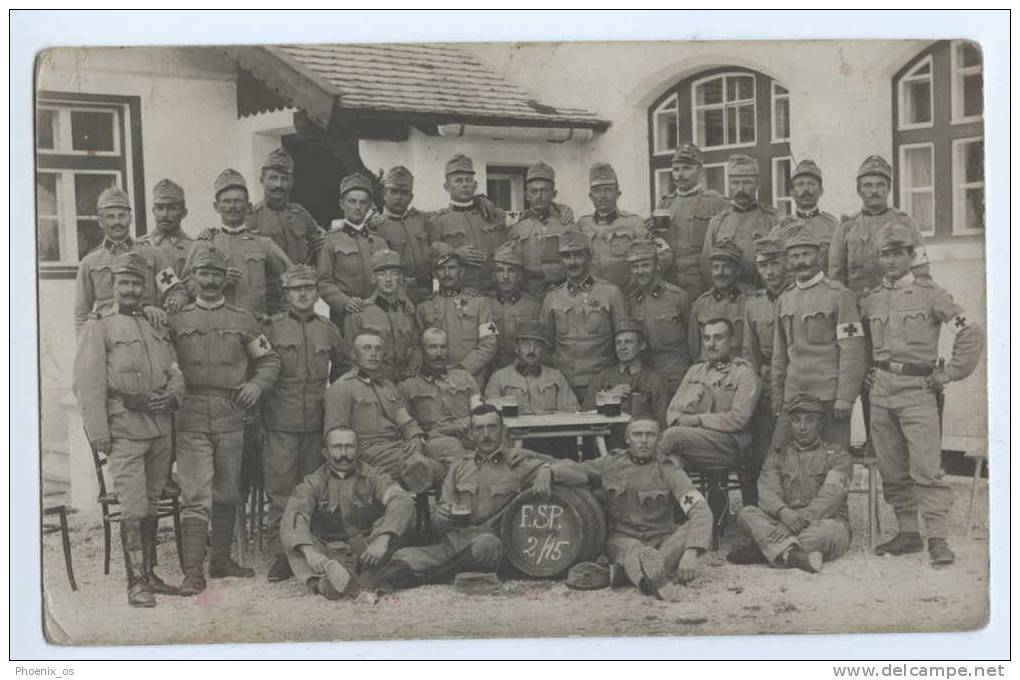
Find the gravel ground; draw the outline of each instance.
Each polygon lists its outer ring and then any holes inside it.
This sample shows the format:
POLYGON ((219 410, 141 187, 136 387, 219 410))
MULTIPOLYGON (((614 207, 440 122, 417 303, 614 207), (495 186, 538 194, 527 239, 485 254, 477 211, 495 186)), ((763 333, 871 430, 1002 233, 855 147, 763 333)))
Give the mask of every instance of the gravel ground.
MULTIPOLYGON (((500 593, 487 596, 462 595, 449 586, 428 586, 385 597, 377 603, 333 602, 307 594, 295 580, 273 585, 264 580, 269 557, 257 558, 257 578, 217 580, 198 598, 160 597, 157 608, 137 609, 127 606, 119 544, 116 536, 110 576, 102 575, 102 528, 71 516, 71 538, 78 592, 72 592, 67 582, 58 532, 45 535, 43 548, 46 633, 54 644, 138 644, 274 642, 387 639, 756 634, 962 631, 984 627, 988 616, 988 562, 987 485, 981 484, 974 529, 964 538, 970 479, 952 478, 957 500, 951 522, 950 544, 958 556, 955 566, 936 570, 929 565, 925 554, 900 557, 878 557, 865 553, 865 495, 851 495, 854 541, 848 554, 816 575, 761 566, 732 566, 724 560, 734 529, 725 532, 720 550, 703 557, 698 579, 687 588, 689 600, 670 604, 639 595, 633 587, 584 592, 570 590, 561 582, 515 580, 505 582, 500 593)), ((156 570, 171 584, 181 579, 168 522, 156 570)), ((882 523, 888 536, 894 525, 890 510, 883 505, 882 523)))

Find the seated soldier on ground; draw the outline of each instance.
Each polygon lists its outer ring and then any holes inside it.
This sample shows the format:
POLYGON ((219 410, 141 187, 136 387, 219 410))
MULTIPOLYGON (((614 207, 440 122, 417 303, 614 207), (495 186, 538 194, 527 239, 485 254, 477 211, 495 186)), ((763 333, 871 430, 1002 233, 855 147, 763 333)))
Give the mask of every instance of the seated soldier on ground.
POLYGON ((712 513, 704 499, 681 468, 669 459, 659 458, 656 453, 661 431, 658 422, 650 417, 632 418, 626 429, 627 450, 615 449, 610 455, 581 463, 565 461, 554 465, 552 477, 559 484, 576 484, 589 483, 601 486, 605 493, 609 530, 605 551, 612 565, 622 569, 631 583, 648 593, 671 601, 682 596, 673 583, 687 583, 696 576, 698 556, 707 551, 711 537, 712 513), (683 525, 677 523, 673 512, 678 506, 687 518, 683 525))
POLYGON ((428 583, 442 583, 463 572, 496 572, 502 558, 502 546, 499 533, 503 512, 520 493, 532 487, 544 497, 551 492, 552 474, 550 465, 526 451, 509 451, 508 438, 500 412, 492 404, 480 404, 471 410, 470 431, 474 446, 474 455, 454 463, 444 481, 436 513, 437 528, 445 532, 442 541, 428 546, 402 548, 395 553, 380 577, 388 587, 407 588, 428 583))
POLYGON ((357 435, 352 429, 336 428, 327 432, 325 439, 325 464, 299 484, 289 498, 282 523, 281 536, 293 574, 312 592, 316 592, 331 600, 357 596, 362 590, 375 592, 378 572, 385 565, 412 523, 414 506, 412 497, 387 475, 362 461, 357 435))
POLYGON ((852 471, 851 457, 847 451, 820 438, 825 405, 815 396, 800 393, 791 399, 787 410, 794 436, 794 441, 782 448, 774 448, 766 459, 758 481, 759 505, 742 507, 737 522, 754 541, 737 546, 728 556, 729 561, 740 564, 767 562, 780 567, 795 567, 814 574, 821 570, 823 561, 834 561, 848 550, 851 539, 847 503, 847 491, 852 471))

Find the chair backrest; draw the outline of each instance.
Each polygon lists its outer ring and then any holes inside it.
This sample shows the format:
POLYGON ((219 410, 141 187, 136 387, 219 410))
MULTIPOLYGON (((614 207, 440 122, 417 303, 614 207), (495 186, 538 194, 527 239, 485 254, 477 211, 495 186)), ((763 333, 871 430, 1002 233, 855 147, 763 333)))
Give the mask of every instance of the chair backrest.
POLYGON ((90 444, 90 448, 92 456, 97 479, 100 499, 107 495, 107 492, 103 468, 107 465, 108 461, 107 456, 97 451, 95 447, 90 444))

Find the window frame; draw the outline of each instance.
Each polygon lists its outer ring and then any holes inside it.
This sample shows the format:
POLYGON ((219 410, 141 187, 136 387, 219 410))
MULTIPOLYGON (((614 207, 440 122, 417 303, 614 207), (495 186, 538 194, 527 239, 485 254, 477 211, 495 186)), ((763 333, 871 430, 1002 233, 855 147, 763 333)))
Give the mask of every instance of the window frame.
POLYGON ((917 223, 923 237, 933 237, 937 232, 938 217, 936 211, 936 187, 938 183, 938 171, 935 144, 929 141, 924 142, 906 143, 898 145, 898 161, 900 169, 898 187, 898 198, 900 209, 907 213, 917 222, 917 218, 906 208, 912 205, 910 194, 923 191, 929 191, 931 198, 931 206, 932 224, 930 229, 924 229, 919 222, 917 223), (928 148, 931 157, 932 179, 931 185, 925 188, 907 187, 904 180, 907 174, 905 159, 907 151, 921 148, 928 148))
POLYGON ((975 116, 963 116, 963 104, 962 77, 967 75, 982 74, 982 98, 983 96, 983 54, 981 63, 976 66, 962 66, 958 65, 957 48, 961 44, 969 42, 977 47, 980 55, 980 45, 971 41, 961 40, 952 40, 950 44, 950 85, 951 107, 951 123, 958 124, 983 121, 984 102, 982 102, 982 113, 975 116))
POLYGON ((979 142, 984 143, 985 139, 983 135, 979 136, 961 138, 952 140, 951 178, 953 190, 952 195, 952 206, 953 210, 952 229, 952 235, 983 235, 987 229, 987 223, 984 229, 977 229, 967 228, 964 224, 966 212, 966 190, 980 187, 987 193, 986 182, 984 175, 984 168, 982 174, 983 178, 980 183, 974 182, 958 181, 957 172, 960 168, 960 148, 965 144, 979 142))
POLYGON ((790 177, 794 169, 793 159, 792 155, 788 156, 776 156, 771 158, 772 166, 771 198, 772 206, 777 212, 780 219, 787 216, 793 215, 795 211, 795 204, 792 195, 792 181, 790 177), (781 176, 778 168, 779 164, 784 161, 789 163, 790 172, 786 176, 791 194, 780 197, 777 192, 778 186, 778 181, 781 176), (780 213, 780 202, 785 202, 789 205, 789 210, 785 216, 780 213))
POLYGON ((653 186, 657 196, 664 197, 672 196, 675 192, 675 185, 672 191, 665 193, 661 191, 659 176, 664 175, 668 176, 669 180, 668 184, 673 185, 672 174, 672 168, 671 167, 657 168, 653 170, 654 183, 653 186))
POLYGON ((759 141, 758 118, 758 91, 756 74, 752 72, 734 71, 725 71, 704 76, 695 80, 690 84, 691 96, 691 138, 702 151, 720 151, 740 149, 757 146, 759 141), (733 103, 726 101, 727 83, 727 77, 737 77, 750 78, 752 83, 752 95, 750 100, 736 100, 736 106, 746 106, 746 102, 750 101, 752 108, 754 124, 754 139, 748 142, 710 146, 698 142, 698 133, 697 114, 700 109, 721 109, 723 113, 723 125, 725 138, 726 118, 726 110, 733 103), (695 93, 699 85, 719 78, 723 79, 723 100, 721 104, 697 105, 695 93))
MULTIPOLYGON (((728 164, 724 162, 722 163, 707 163, 702 166, 704 172, 709 168, 722 168, 723 174, 723 185, 721 193, 725 196, 728 195, 728 182, 729 178, 728 173, 728 164)), ((710 188, 707 182, 704 182, 706 188, 710 188)), ((707 171, 703 176, 707 175, 707 171)))
POLYGON ((933 56, 930 54, 914 64, 908 72, 898 78, 897 83, 898 112, 899 116, 898 123, 898 130, 910 130, 930 128, 934 127, 936 118, 934 97, 935 83, 935 66, 933 56), (913 74, 927 64, 930 72, 926 76, 929 83, 929 110, 931 114, 930 120, 925 123, 910 123, 904 122, 905 110, 905 84, 922 81, 922 77, 913 74))
POLYGON ((658 116, 671 109, 675 117, 676 136, 679 144, 680 133, 679 96, 675 93, 660 104, 652 113, 652 153, 656 156, 672 155, 676 151, 677 147, 668 148, 664 146, 660 146, 659 131, 659 127, 657 121, 658 116))
POLYGON ((776 143, 789 142, 792 136, 792 125, 790 120, 787 124, 789 135, 785 137, 779 137, 777 133, 777 120, 776 101, 783 98, 787 101, 788 113, 788 117, 790 110, 790 92, 788 88, 773 80, 770 87, 771 93, 770 105, 771 107, 771 142, 776 143), (786 94, 777 94, 776 90, 779 86, 786 90, 786 94))

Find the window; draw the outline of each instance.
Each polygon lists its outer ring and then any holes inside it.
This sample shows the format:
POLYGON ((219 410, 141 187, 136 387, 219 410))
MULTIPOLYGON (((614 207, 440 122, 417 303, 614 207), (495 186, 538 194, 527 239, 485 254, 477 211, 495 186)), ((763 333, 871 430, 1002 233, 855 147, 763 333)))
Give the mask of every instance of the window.
POLYGON ((893 196, 898 208, 911 215, 927 237, 933 239, 984 234, 984 142, 982 88, 982 65, 980 47, 972 42, 943 40, 932 43, 918 53, 899 70, 892 80, 893 110, 893 196))
POLYGON ((982 60, 979 47, 975 44, 967 41, 954 41, 951 48, 952 90, 952 119, 954 123, 980 120, 983 114, 983 87, 982 60))
POLYGON ((661 105, 653 116, 653 127, 654 153, 659 154, 672 153, 678 147, 679 131, 678 100, 675 95, 661 105))
MULTIPOLYGON (((138 98, 87 96, 74 94, 40 93, 36 108, 36 193, 38 258, 45 267, 74 267, 80 258, 99 244, 103 237, 96 212, 98 195, 109 186, 121 186, 132 196, 136 206, 144 206, 144 196, 141 192, 140 140, 131 133, 138 125, 138 98), (139 192, 131 191, 137 180, 139 192)), ((135 208, 137 234, 144 233, 145 210, 135 208)))
POLYGON ((772 159, 790 157, 790 92, 787 87, 764 74, 741 67, 721 65, 692 75, 671 85, 648 108, 649 193, 652 205, 673 191, 670 169, 673 150, 681 143, 690 141, 699 146, 703 153, 704 185, 725 195, 728 191, 725 167, 728 158, 735 153, 744 153, 757 158, 761 170, 759 200, 767 204, 775 194, 772 159))
POLYGON ((494 166, 486 166, 486 194, 495 205, 508 214, 509 219, 525 210, 524 184, 526 173, 526 167, 508 166, 494 166))
POLYGON ((792 161, 791 157, 773 158, 772 187, 772 203, 781 219, 793 213, 792 185, 791 186, 792 161))
POLYGON ((928 126, 932 124, 933 105, 932 98, 932 61, 930 57, 923 60, 907 74, 901 78, 899 91, 900 113, 900 128, 905 129, 928 126))
POLYGON ((953 141, 953 233, 979 233, 984 231, 985 202, 984 189, 984 144, 982 138, 971 138, 953 141))

